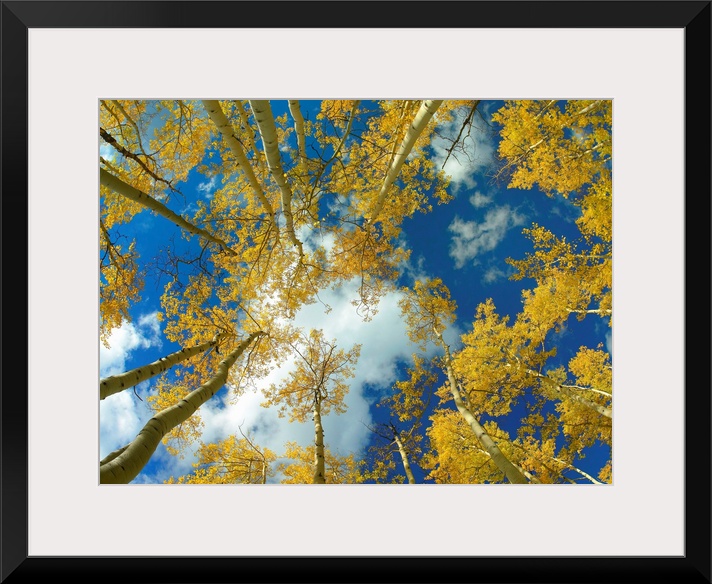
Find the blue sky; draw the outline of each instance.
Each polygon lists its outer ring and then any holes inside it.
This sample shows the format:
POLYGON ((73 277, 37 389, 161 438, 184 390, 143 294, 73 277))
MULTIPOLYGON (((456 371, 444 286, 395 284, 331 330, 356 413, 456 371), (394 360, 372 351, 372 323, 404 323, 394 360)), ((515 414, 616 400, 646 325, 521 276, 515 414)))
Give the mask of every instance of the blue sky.
MULTIPOLYGON (((515 317, 521 306, 521 290, 532 286, 532 281, 510 281, 513 270, 505 261, 506 257, 521 258, 532 246, 521 230, 536 221, 559 235, 575 235, 576 208, 562 199, 550 199, 537 190, 521 191, 492 182, 487 174, 495 160, 497 142, 480 116, 474 116, 474 128, 466 142, 469 157, 450 158, 444 168, 451 177, 450 191, 455 198, 445 205, 434 205, 432 213, 418 214, 404 222, 403 244, 412 250, 409 264, 403 267, 402 284, 409 284, 413 277, 441 277, 458 305, 456 324, 444 335, 453 349, 458 349, 459 335, 468 331, 478 304, 492 297, 499 313, 515 317)), ((375 398, 392 386, 417 349, 408 340, 398 306, 399 292, 384 297, 373 320, 364 323, 351 304, 357 285, 353 283, 319 295, 333 310, 326 315, 320 303, 305 306, 297 315, 296 324, 311 328, 322 328, 327 338, 336 337, 343 349, 360 342, 361 354, 346 400, 348 407, 346 414, 325 416, 324 424, 327 447, 338 454, 363 453, 374 437, 366 426, 383 420, 383 410, 374 407, 375 398)), ((226 404, 227 387, 201 408, 205 441, 217 441, 241 429, 250 431, 258 444, 280 454, 286 441, 296 441, 305 447, 313 441, 313 425, 289 423, 261 405, 260 392, 246 392, 236 403, 226 404)), ((112 349, 100 348, 100 372, 101 378, 149 363, 180 348, 166 339, 156 315, 160 310, 161 281, 153 281, 149 273, 141 301, 131 309, 132 320, 113 332, 109 340, 112 349)), ((132 440, 152 414, 145 400, 152 390, 151 381, 140 384, 134 392, 128 390, 100 402, 100 453, 102 457, 132 440)), ((152 258, 161 247, 172 241, 188 248, 195 245, 195 239, 186 242, 171 223, 145 210, 119 229, 122 235, 137 238, 137 248, 142 258, 152 258)), ((610 348, 611 329, 602 319, 589 318, 567 329, 558 339, 559 359, 563 364, 582 345, 593 347, 602 342, 610 348)), ((183 458, 170 456, 161 445, 135 483, 154 483, 192 471, 193 454, 188 450, 183 458)), ((188 217, 198 200, 208 200, 218 184, 193 171, 188 181, 178 187, 186 198, 173 197, 168 207, 188 217)), ((584 470, 596 475, 603 459, 594 451, 578 464, 584 470)), ((432 155, 442 165, 447 143, 435 140, 432 155)), ((503 102, 482 102, 480 109, 486 120, 503 102)), ((304 114, 313 118, 315 102, 301 102, 304 114)), ((289 373, 286 367, 271 374, 265 385, 289 373)), ((276 115, 286 110, 286 101, 272 104, 276 115)), ((103 145, 100 153, 106 158, 116 154, 103 145)), ((442 128, 442 133, 454 135, 460 127, 442 128)), ((423 479, 416 461, 412 461, 417 478, 423 479)))

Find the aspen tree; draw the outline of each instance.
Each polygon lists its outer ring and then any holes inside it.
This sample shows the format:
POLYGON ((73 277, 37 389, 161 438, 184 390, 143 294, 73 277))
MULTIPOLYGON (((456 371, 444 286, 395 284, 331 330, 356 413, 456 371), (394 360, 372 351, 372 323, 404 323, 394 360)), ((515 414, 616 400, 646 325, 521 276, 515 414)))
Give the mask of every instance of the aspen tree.
POLYGON ((195 470, 191 473, 177 478, 171 477, 164 482, 170 484, 266 484, 269 478, 274 475, 273 465, 276 459, 276 454, 267 448, 260 448, 251 437, 243 434, 241 429, 242 438, 232 435, 217 443, 201 444, 198 450, 198 459, 193 465, 195 470))
POLYGON ((163 438, 168 431, 186 420, 204 403, 214 395, 226 382, 230 368, 255 339, 265 333, 258 331, 252 333, 221 361, 215 374, 209 381, 193 391, 179 402, 152 417, 132 442, 107 456, 100 462, 100 480, 101 484, 114 483, 128 483, 136 477, 147 463, 163 438))
POLYGON ((130 371, 108 377, 101 380, 99 385, 100 393, 100 399, 104 399, 109 396, 132 387, 161 373, 173 366, 183 361, 217 346, 222 335, 217 335, 212 340, 193 347, 183 348, 150 364, 136 368, 130 371))
MULTIPOLYGON (((315 448, 314 444, 302 447, 295 442, 288 442, 285 446, 285 450, 282 458, 287 459, 288 462, 280 462, 277 467, 277 473, 282 476, 281 483, 286 484, 311 484, 314 480, 314 472, 315 448)), ((324 474, 326 484, 356 484, 364 481, 364 476, 361 472, 361 466, 354 454, 343 456, 332 453, 327 447, 324 451, 324 474)))
POLYGON ((260 182, 255 174, 243 148, 240 142, 237 138, 231 125, 224 113, 218 100, 203 100, 202 103, 209 116, 223 137, 231 151, 235 157, 239 167, 246 177, 256 196, 259 200, 268 216, 274 229, 277 229, 275 214, 274 210, 264 191, 260 182))
POLYGON ((272 178, 279 188, 281 193, 282 211, 286 221, 285 230, 290 240, 297 249, 300 257, 304 255, 302 242, 296 237, 292 207, 293 193, 282 164, 275 122, 270 105, 268 100, 250 100, 250 105, 253 111, 259 130, 265 155, 272 178))
POLYGON ((410 153, 417 139, 423 131, 432 117, 443 102, 443 100, 424 100, 418 112, 412 122, 401 144, 390 165, 379 192, 377 198, 375 207, 368 218, 368 222, 372 224, 377 220, 382 210, 390 187, 393 183, 398 175, 403 164, 410 153))
POLYGON ((171 210, 163 204, 147 194, 135 188, 103 169, 100 169, 100 181, 102 185, 127 198, 138 203, 164 217, 191 234, 198 235, 218 245, 227 252, 234 255, 235 253, 226 242, 201 228, 194 225, 182 217, 171 210))
POLYGON ((321 417, 333 410, 336 414, 345 412, 344 397, 349 389, 345 381, 353 375, 353 369, 360 352, 360 345, 356 345, 348 352, 336 348, 335 340, 329 341, 325 339, 321 330, 312 329, 308 336, 303 334, 294 342, 290 344, 296 356, 296 367, 285 382, 279 385, 273 384, 264 391, 266 399, 263 403, 265 407, 276 406, 282 416, 288 414, 290 421, 305 421, 310 414, 314 425, 314 451, 313 484, 324 484, 326 480, 324 461, 324 430, 321 417))
POLYGON ((488 434, 477 418, 463 400, 455 374, 449 346, 444 340, 442 334, 446 326, 454 321, 455 302, 450 299, 449 292, 440 279, 433 279, 423 282, 417 281, 412 289, 406 291, 407 295, 401 302, 401 307, 408 326, 408 333, 412 340, 424 347, 429 340, 434 342, 444 351, 443 366, 447 375, 448 387, 455 405, 461 416, 465 419, 480 442, 497 466, 512 483, 525 484, 529 482, 522 472, 511 463, 488 434))
POLYGON ((500 317, 492 302, 479 305, 472 321, 458 317, 446 286, 436 277, 417 281, 405 293, 401 306, 411 339, 440 357, 415 357, 381 402, 383 418, 369 426, 382 441, 364 457, 329 453, 329 412, 342 413, 360 346, 345 351, 313 327, 295 328, 300 309, 320 301, 328 311, 324 292, 346 283, 358 287, 352 302, 359 317, 372 319, 383 296, 398 291, 410 259, 406 220, 452 199, 449 179, 438 162, 459 155, 475 114, 486 115, 489 105, 478 100, 322 100, 313 112, 297 100, 104 100, 99 102, 100 186, 100 338, 107 346, 112 333, 138 308, 147 274, 158 274, 163 336, 182 348, 152 363, 100 381, 100 400, 150 380, 147 404, 155 414, 133 441, 100 461, 101 482, 134 481, 161 442, 171 455, 184 456, 198 448, 198 465, 191 474, 168 480, 175 483, 265 483, 268 477, 290 483, 415 482, 418 468, 430 472, 425 481, 500 483, 610 482, 611 460, 594 472, 579 461, 590 447, 610 450, 612 438, 612 373, 610 352, 602 345, 579 347, 568 355, 556 353, 561 334, 583 324, 612 324, 611 101, 509 101, 492 119, 499 138, 497 176, 516 189, 541 188, 546 195, 575 205, 577 234, 564 236, 536 223, 524 230, 533 250, 507 261, 514 281, 534 283, 522 292, 520 312, 500 317), (213 443, 205 442, 199 406, 226 385, 225 407, 232 407, 248 387, 264 392, 264 405, 297 422, 313 418, 313 441, 305 448, 290 442, 283 453, 289 461, 275 467, 275 455, 246 436, 218 436, 213 443), (155 258, 140 258, 137 250, 146 249, 133 219, 147 208, 178 226, 168 237, 189 242, 177 249, 173 239, 158 243, 155 258), (295 371, 281 382, 267 383, 268 374, 293 364, 295 371), (258 331, 237 345, 238 330, 258 331), (447 336, 453 323, 462 331, 453 343, 447 336), (185 191, 192 180, 201 181, 198 194, 185 191))

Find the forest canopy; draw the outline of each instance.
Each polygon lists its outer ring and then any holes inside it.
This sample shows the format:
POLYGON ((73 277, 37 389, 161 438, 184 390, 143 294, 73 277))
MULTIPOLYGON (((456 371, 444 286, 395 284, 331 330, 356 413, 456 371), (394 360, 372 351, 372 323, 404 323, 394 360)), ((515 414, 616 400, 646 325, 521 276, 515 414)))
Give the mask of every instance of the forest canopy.
POLYGON ((106 99, 99 101, 100 263, 98 341, 101 347, 100 412, 100 483, 241 484, 294 483, 438 483, 603 484, 612 482, 612 104, 610 100, 130 100, 106 99))

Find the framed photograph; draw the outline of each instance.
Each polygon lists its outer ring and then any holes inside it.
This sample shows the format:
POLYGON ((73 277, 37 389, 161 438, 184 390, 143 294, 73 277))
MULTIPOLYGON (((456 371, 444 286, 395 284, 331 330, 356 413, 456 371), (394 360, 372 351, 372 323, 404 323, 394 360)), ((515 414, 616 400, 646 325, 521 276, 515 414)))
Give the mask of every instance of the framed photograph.
POLYGON ((418 2, 58 1, 2 1, 2 196, 5 236, 6 359, 2 394, 2 530, 0 580, 11 584, 67 577, 74 582, 540 582, 710 582, 710 22, 710 1, 510 1, 418 2), (150 245, 162 251, 161 262, 134 264, 150 245), (289 441, 286 419, 298 425, 304 443, 289 441), (597 319, 584 344, 573 328, 597 319), (497 297, 506 280, 530 282, 497 297), (26 317, 27 336, 9 315, 17 311, 26 317), (336 329, 352 343, 337 346, 329 338, 336 329), (228 390, 241 406, 228 416, 228 390), (146 206, 152 219, 128 222, 146 206), (227 375, 241 358, 241 381, 227 375), (372 327, 365 333, 346 308, 372 327), (308 327, 296 316, 309 309, 308 327), (507 415, 519 407, 516 427, 507 415))

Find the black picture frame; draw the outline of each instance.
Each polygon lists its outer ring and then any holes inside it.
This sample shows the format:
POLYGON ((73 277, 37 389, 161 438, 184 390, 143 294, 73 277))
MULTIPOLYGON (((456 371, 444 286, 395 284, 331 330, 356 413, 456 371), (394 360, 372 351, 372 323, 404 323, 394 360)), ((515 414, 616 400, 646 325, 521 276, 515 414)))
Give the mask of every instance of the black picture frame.
POLYGON ((6 320, 2 394, 1 461, 2 469, 1 582, 50 582, 68 577, 72 583, 151 582, 375 582, 603 582, 687 583, 710 582, 710 167, 710 1, 470 1, 429 3, 427 24, 414 20, 416 9, 402 10, 403 2, 373 2, 370 8, 379 10, 378 22, 373 21, 373 10, 363 10, 363 2, 334 2, 323 12, 324 2, 274 2, 269 24, 257 17, 257 2, 163 1, 2 1, 2 78, 1 129, 3 238, 6 312, 28 315, 27 254, 28 184, 27 134, 28 126, 28 29, 35 27, 117 28, 234 27, 266 26, 275 27, 461 27, 470 19, 477 27, 538 28, 685 28, 685 245, 685 378, 696 391, 685 401, 686 420, 685 549, 684 557, 352 557, 28 557, 28 407, 27 366, 27 333, 16 320, 6 320), (209 4, 220 4, 221 22, 214 22, 209 4), (348 22, 334 18, 336 4, 341 12, 349 14, 348 22))

